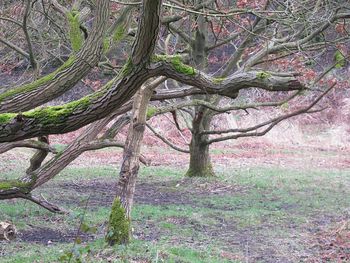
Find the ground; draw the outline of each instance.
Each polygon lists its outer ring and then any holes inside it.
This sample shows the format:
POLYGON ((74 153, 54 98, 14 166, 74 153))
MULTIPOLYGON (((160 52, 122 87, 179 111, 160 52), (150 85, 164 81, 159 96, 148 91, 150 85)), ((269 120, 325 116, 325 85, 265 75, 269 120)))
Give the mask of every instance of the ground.
MULTIPOLYGON (((10 220, 15 224, 19 232, 17 240, 13 242, 0 241, 0 262, 62 262, 80 260, 84 262, 295 262, 350 262, 350 225, 350 162, 349 149, 344 147, 300 146, 275 146, 268 143, 242 142, 212 149, 213 161, 218 177, 209 179, 183 178, 189 157, 170 150, 162 146, 146 146, 142 152, 153 162, 149 167, 142 166, 136 189, 135 206, 132 214, 133 222, 133 241, 128 247, 106 247, 103 238, 111 204, 114 198, 116 178, 122 150, 109 149, 84 154, 52 181, 34 192, 68 210, 69 214, 62 215, 52 214, 27 201, 11 200, 0 202, 0 220, 10 220)), ((14 178, 25 170, 31 150, 15 150, 1 156, 0 171, 6 178, 14 178)))

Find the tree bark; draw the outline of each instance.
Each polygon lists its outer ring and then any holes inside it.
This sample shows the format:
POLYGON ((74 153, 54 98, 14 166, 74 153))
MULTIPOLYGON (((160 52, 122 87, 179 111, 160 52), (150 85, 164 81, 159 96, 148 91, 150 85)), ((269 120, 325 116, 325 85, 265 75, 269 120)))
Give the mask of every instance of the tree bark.
POLYGON ((140 153, 142 142, 146 124, 147 112, 147 107, 153 92, 146 84, 137 93, 134 100, 133 107, 132 120, 130 124, 123 154, 123 161, 120 172, 119 180, 117 186, 117 195, 113 204, 106 237, 107 242, 111 245, 118 244, 125 244, 129 242, 131 234, 130 224, 131 218, 131 211, 133 203, 133 199, 135 190, 136 180, 138 174, 140 153))
MULTIPOLYGON (((194 117, 192 121, 192 128, 191 130, 192 134, 190 146, 190 161, 189 168, 185 176, 194 177, 210 177, 215 175, 211 163, 209 151, 209 146, 206 142, 208 136, 202 135, 200 131, 209 129, 212 117, 210 113, 210 110, 202 106, 194 106, 194 117)), ((207 68, 207 61, 208 55, 207 44, 208 34, 207 30, 208 26, 205 18, 200 14, 197 19, 197 27, 196 29, 194 43, 192 47, 192 56, 197 68, 204 70, 207 68)), ((194 95, 193 99, 200 99, 208 101, 210 100, 210 96, 206 95, 194 95)))
MULTIPOLYGON (((47 156, 49 152, 47 149, 38 149, 37 151, 30 160, 30 165, 26 172, 27 174, 32 172, 40 167, 42 163, 45 159, 47 156)), ((45 144, 49 145, 49 137, 47 136, 43 136, 38 138, 38 141, 45 144)))
POLYGON ((209 128, 212 116, 208 113, 208 109, 206 109, 200 105, 196 111, 196 115, 192 123, 192 136, 190 144, 190 161, 189 168, 185 176, 194 177, 210 177, 215 175, 213 170, 209 152, 209 144, 207 144, 208 136, 201 134, 201 131, 206 130, 209 128))

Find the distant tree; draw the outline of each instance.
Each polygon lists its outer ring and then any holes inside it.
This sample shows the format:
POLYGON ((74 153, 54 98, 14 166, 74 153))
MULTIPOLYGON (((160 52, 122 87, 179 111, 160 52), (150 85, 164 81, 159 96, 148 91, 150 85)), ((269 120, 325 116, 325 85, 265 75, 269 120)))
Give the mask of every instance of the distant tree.
MULTIPOLYGON (((216 83, 221 84, 228 80, 233 72, 236 74, 254 69, 261 78, 270 81, 271 77, 283 77, 286 81, 289 77, 291 82, 285 85, 291 87, 295 78, 302 81, 310 90, 314 90, 327 72, 346 63, 344 50, 339 50, 339 40, 348 37, 344 30, 337 32, 333 30, 339 26, 337 17, 347 18, 346 13, 341 14, 341 5, 337 2, 324 3, 319 0, 315 6, 313 2, 290 1, 286 2, 270 1, 237 1, 235 10, 231 3, 223 1, 193 1, 186 4, 194 6, 189 12, 189 18, 185 21, 170 21, 168 27, 173 36, 168 36, 176 44, 168 44, 166 53, 176 55, 177 50, 185 50, 182 55, 187 52, 191 64, 196 68, 216 77, 216 83), (320 62, 334 55, 335 61, 321 66, 320 62), (337 53, 340 57, 337 63, 337 53), (320 57, 320 52, 325 55, 320 57)), ((287 92, 278 96, 265 94, 265 101, 258 101, 251 91, 249 98, 245 100, 240 96, 231 100, 223 100, 223 96, 203 95, 194 95, 189 102, 171 101, 173 111, 185 109, 183 113, 190 122, 188 126, 191 133, 191 141, 188 148, 175 147, 159 133, 148 125, 153 132, 166 143, 175 149, 190 153, 190 163, 186 176, 210 176, 214 175, 209 153, 209 146, 214 143, 227 140, 253 136, 262 136, 283 120, 304 113, 316 112, 311 108, 315 105, 309 100, 301 99, 309 103, 300 104, 300 96, 305 97, 305 93, 298 91, 291 94, 287 92), (211 121, 218 115, 231 112, 257 110, 261 108, 281 108, 282 104, 285 112, 286 105, 290 105, 290 110, 299 106, 297 110, 248 127, 223 130, 212 130, 211 121)), ((322 95, 314 101, 321 100, 322 95)), ((310 98, 316 95, 308 94, 310 98)))

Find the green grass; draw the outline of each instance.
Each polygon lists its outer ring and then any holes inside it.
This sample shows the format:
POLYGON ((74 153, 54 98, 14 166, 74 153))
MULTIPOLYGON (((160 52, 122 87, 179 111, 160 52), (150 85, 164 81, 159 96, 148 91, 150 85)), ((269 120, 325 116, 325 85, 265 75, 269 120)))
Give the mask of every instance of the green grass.
POLYGON ((75 180, 79 180, 100 179, 98 178, 105 179, 110 179, 112 180, 118 177, 118 167, 114 166, 96 166, 84 167, 74 166, 70 166, 65 169, 58 175, 56 177, 55 181, 64 181, 75 180))
MULTIPOLYGON (((308 250, 307 243, 302 239, 309 234, 309 230, 316 227, 314 222, 324 222, 319 227, 327 227, 328 218, 336 219, 348 213, 350 201, 350 170, 305 170, 283 169, 279 167, 256 167, 248 169, 235 169, 229 170, 225 167, 217 167, 218 177, 209 179, 195 179, 191 181, 183 181, 184 169, 168 167, 142 167, 140 171, 139 183, 146 183, 154 186, 154 191, 160 191, 174 196, 174 204, 158 205, 150 199, 149 203, 135 204, 132 214, 134 233, 135 237, 129 246, 106 247, 103 240, 105 225, 109 215, 110 204, 100 205, 84 209, 85 203, 93 188, 78 193, 73 189, 64 185, 87 184, 92 181, 110 183, 112 188, 118 175, 118 166, 94 166, 83 168, 73 164, 66 169, 54 180, 36 191, 36 195, 42 194, 49 200, 61 205, 71 211, 71 215, 54 215, 33 204, 23 200, 9 200, 0 202, 0 220, 12 220, 20 231, 29 231, 33 225, 71 233, 78 229, 82 215, 86 225, 98 228, 95 240, 75 246, 75 252, 87 262, 104 262, 111 257, 116 262, 130 262, 134 260, 144 260, 148 262, 245 262, 247 245, 251 254, 263 251, 272 251, 283 262, 283 255, 288 254, 290 260, 298 262, 297 256, 308 250), (232 185, 234 190, 216 194, 199 188, 203 184, 232 185), (175 203, 179 198, 188 202, 182 204, 175 203), (222 256, 223 252, 229 252, 229 256, 222 256), (79 255, 79 248, 84 248, 83 252, 79 255), (87 252, 86 245, 92 252, 87 252), (278 244, 277 239, 283 243, 278 244)), ((40 254, 40 262, 57 262, 59 258, 72 250, 73 243, 36 244, 16 241, 12 243, 0 242, 0 262, 35 262, 40 254)), ((18 170, 6 171, 6 177, 13 178, 20 174, 18 170)))

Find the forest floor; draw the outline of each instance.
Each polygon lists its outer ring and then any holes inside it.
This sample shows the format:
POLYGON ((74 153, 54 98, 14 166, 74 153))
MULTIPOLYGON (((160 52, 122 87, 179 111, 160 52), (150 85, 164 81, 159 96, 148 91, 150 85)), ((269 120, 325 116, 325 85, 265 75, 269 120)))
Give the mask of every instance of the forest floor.
MULTIPOLYGON (((0 262, 192 262, 350 262, 350 148, 322 148, 322 145, 305 147, 277 146, 261 143, 237 143, 229 147, 215 148, 211 151, 217 177, 209 179, 193 178, 184 178, 189 157, 159 146, 146 146, 143 152, 151 162, 150 167, 141 166, 139 179, 137 183, 134 209, 132 214, 133 222, 133 241, 127 246, 106 247, 103 239, 111 205, 115 192, 114 188, 122 152, 117 149, 107 149, 84 154, 53 180, 34 192, 69 211, 69 214, 53 214, 27 201, 21 200, 0 201, 0 221, 10 220, 18 229, 18 238, 11 242, 0 241, 0 262)), ((0 171, 2 178, 16 178, 24 171, 32 151, 17 149, 0 156, 0 171)))

